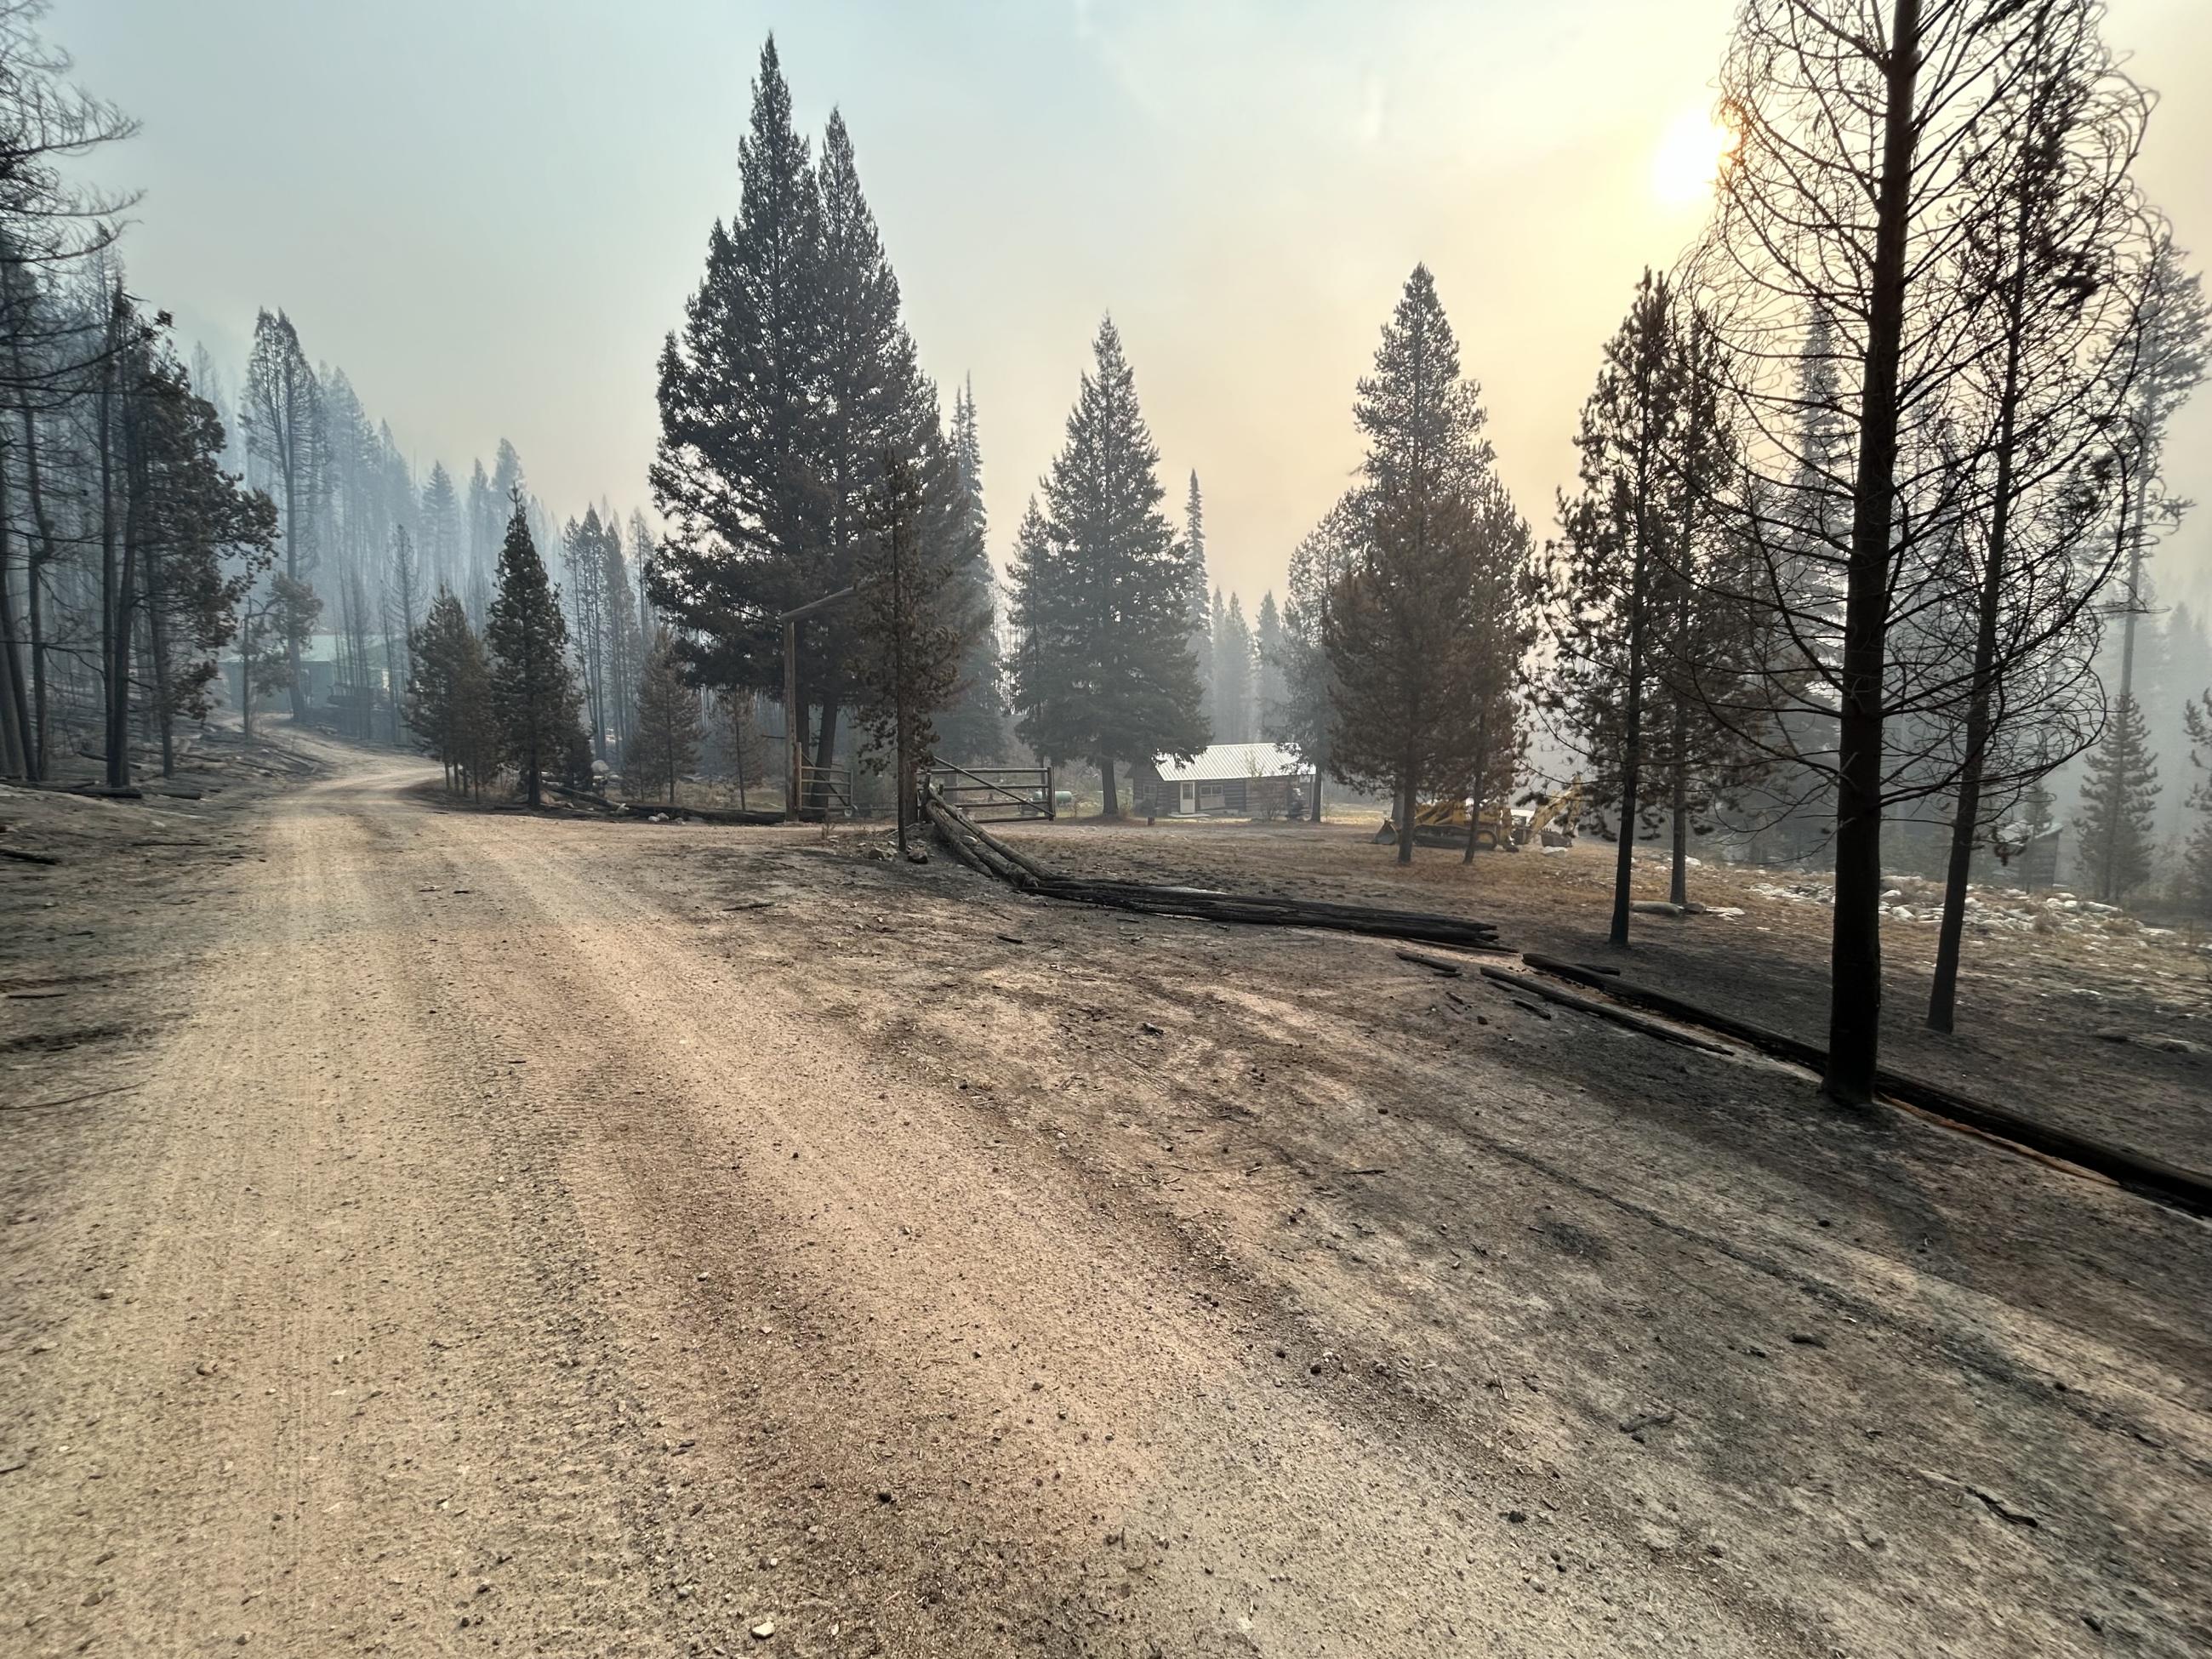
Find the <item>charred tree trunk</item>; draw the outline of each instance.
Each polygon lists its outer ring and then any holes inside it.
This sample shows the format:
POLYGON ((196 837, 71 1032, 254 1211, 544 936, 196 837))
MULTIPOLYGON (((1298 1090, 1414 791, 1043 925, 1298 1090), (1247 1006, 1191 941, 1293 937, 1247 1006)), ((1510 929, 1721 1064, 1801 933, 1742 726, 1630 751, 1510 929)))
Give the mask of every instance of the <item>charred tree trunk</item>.
POLYGON ((126 386, 122 395, 125 469, 121 564, 117 590, 114 668, 110 685, 107 769, 110 787, 125 787, 131 782, 129 717, 140 580, 141 529, 138 492, 131 484, 132 455, 137 441, 134 402, 126 386))
POLYGON ((150 671, 149 693, 145 702, 161 754, 161 776, 173 776, 175 763, 169 634, 161 583, 161 562, 153 549, 149 550, 143 567, 147 637, 146 643, 150 671))
MULTIPOLYGON (((292 452, 297 441, 289 431, 288 422, 287 453, 283 462, 284 522, 286 574, 292 580, 299 580, 298 540, 299 494, 296 462, 292 452)), ((295 632, 287 628, 285 642, 289 699, 295 725, 305 724, 307 711, 307 693, 301 673, 299 644, 295 632)))
POLYGON ((836 733, 840 711, 837 704, 826 698, 822 708, 820 723, 814 738, 817 780, 810 795, 810 805, 827 816, 829 808, 830 784, 829 775, 835 760, 836 733))
POLYGON ((1409 762, 1402 765, 1395 790, 1397 842, 1396 863, 1409 866, 1413 861, 1414 822, 1418 785, 1418 769, 1409 762))
POLYGON ((1672 736, 1674 756, 1670 769, 1672 790, 1671 809, 1672 830, 1671 868, 1669 902, 1679 907, 1687 906, 1686 877, 1689 816, 1688 796, 1688 706, 1678 691, 1674 711, 1672 736))
MULTIPOLYGON (((0 774, 29 779, 37 779, 36 747, 30 702, 26 687, 14 605, 14 545, 4 473, 0 475, 0 677, 4 677, 5 685, 0 688, 0 774)), ((0 452, 0 464, 4 464, 4 452, 0 452)))
MULTIPOLYGON (((1478 732, 1472 775, 1466 806, 1468 817, 1468 831, 1463 849, 1462 863, 1472 866, 1477 848, 1477 839, 1485 803, 1483 785, 1487 777, 1488 751, 1488 720, 1486 714, 1478 724, 1478 732)), ((1510 823, 1504 827, 1506 834, 1510 836, 1510 823)), ((1498 850, 1508 850, 1502 843, 1498 850)))
POLYGON ((111 319, 109 346, 96 404, 101 559, 103 702, 106 780, 110 787, 125 787, 130 781, 127 720, 131 574, 125 558, 119 556, 114 483, 114 418, 119 360, 116 337, 121 306, 118 294, 111 319))
POLYGON ((1855 1107, 1872 1102, 1877 1064, 1882 971, 1879 930, 1886 648, 1901 349, 1907 289, 1905 258, 1921 40, 1920 0, 1894 0, 1890 48, 1886 62, 1883 149, 1876 199, 1875 243, 1868 321, 1839 683, 1838 795, 1830 1038, 1821 1090, 1830 1099, 1855 1107))
POLYGON ((1639 788, 1643 755, 1642 719, 1645 648, 1644 587, 1647 559, 1639 530, 1639 546, 1632 574, 1629 627, 1629 659, 1625 701, 1621 767, 1621 797, 1609 942, 1617 948, 1628 945, 1632 897, 1633 844, 1638 816, 1640 810, 1639 788))
POLYGON ((1975 657, 1966 735, 1966 750, 1952 826, 1944 898, 1927 1023, 1932 1030, 1948 1033, 1954 1029, 1958 973, 1962 945, 1965 902, 1982 810, 1981 798, 1998 639, 1999 611, 2007 570, 2024 340, 2030 225, 2025 191, 2017 222, 2014 270, 2006 296, 2006 348, 1996 450, 1997 468, 1985 565, 1980 586, 1975 657))

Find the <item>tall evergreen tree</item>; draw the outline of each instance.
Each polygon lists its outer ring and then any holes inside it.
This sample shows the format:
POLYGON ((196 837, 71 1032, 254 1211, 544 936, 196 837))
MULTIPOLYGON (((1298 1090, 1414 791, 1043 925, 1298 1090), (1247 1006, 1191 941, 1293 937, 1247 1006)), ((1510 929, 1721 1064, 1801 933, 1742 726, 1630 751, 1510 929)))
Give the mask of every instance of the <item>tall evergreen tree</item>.
POLYGON ((1425 265, 1414 267, 1377 350, 1374 374, 1359 381, 1355 417, 1370 446, 1354 508, 1360 526, 1360 555, 1332 601, 1326 643, 1338 689, 1337 724, 1332 738, 1332 765, 1345 781, 1386 783, 1395 794, 1399 862, 1412 862, 1413 817, 1423 784, 1462 777, 1477 713, 1470 646, 1478 556, 1475 505, 1492 465, 1477 386, 1462 377, 1457 344, 1425 265))
POLYGON ((490 607, 485 638, 491 655, 491 702, 506 758, 518 768, 529 806, 541 805, 543 773, 564 769, 578 732, 581 701, 570 671, 568 633, 556 590, 551 586, 529 527, 524 499, 519 487, 512 496, 512 512, 500 558, 498 590, 490 607))
POLYGON ((1254 637, 1237 595, 1230 594, 1224 609, 1217 592, 1217 612, 1213 630, 1214 655, 1213 685, 1216 710, 1213 733, 1215 741, 1242 744, 1252 741, 1257 731, 1254 702, 1254 637))
POLYGON ((1283 699, 1270 716, 1265 736, 1292 750, 1313 772, 1313 792, 1309 805, 1310 822, 1322 822, 1323 781, 1331 770, 1330 740, 1337 720, 1338 689, 1327 642, 1334 598, 1354 566, 1363 542, 1358 514, 1352 497, 1338 502, 1291 553, 1283 620, 1283 699))
POLYGON ((1006 720, 1002 696, 1003 674, 999 658, 993 571, 987 547, 988 519, 982 493, 982 456, 972 384, 956 392, 951 440, 957 509, 946 525, 962 644, 958 685, 952 701, 935 722, 937 746, 949 759, 971 765, 996 761, 1004 751, 1006 720))
POLYGON ((471 628, 459 600, 449 589, 441 587, 411 639, 412 674, 408 684, 405 707, 406 722, 426 751, 441 760, 449 793, 465 791, 480 798, 485 781, 495 769, 498 746, 490 701, 490 670, 482 641, 471 628))
POLYGON ((1617 840, 1611 939, 1616 945, 1628 943, 1632 842, 1674 819, 1674 898, 1686 902, 1687 836, 1692 816, 1733 791, 1744 747, 1710 711, 1733 706, 1724 674, 1736 651, 1727 636, 1746 613, 1714 595, 1708 578, 1720 535, 1707 504, 1727 460, 1725 430, 1710 389, 1720 378, 1694 356, 1711 343, 1678 303, 1667 277, 1645 271, 1626 319, 1607 346, 1596 385, 1583 407, 1577 438, 1581 492, 1559 501, 1565 542, 1549 567, 1544 594, 1549 665, 1544 702, 1565 719, 1566 737, 1590 767, 1586 800, 1617 840))
POLYGON ((1043 725, 1046 696, 1060 696, 1061 678, 1045 661, 1044 641, 1048 630, 1059 625, 1058 607, 1047 611, 1045 582, 1056 579, 1055 561, 1049 526, 1036 495, 1030 495, 1015 535, 1011 569, 1012 652, 1006 671, 1010 704, 1017 717, 1016 732, 1034 748, 1043 725))
POLYGON ((1190 474, 1186 501, 1182 554, 1188 568, 1186 597, 1190 649, 1198 669, 1202 708, 1215 740, 1221 738, 1213 686, 1214 645, 1209 599, 1212 588, 1208 570, 1202 493, 1195 469, 1190 474))
POLYGON ((1251 728, 1254 738, 1265 740, 1285 696, 1285 659, 1286 647, 1281 612, 1271 589, 1264 593, 1255 626, 1255 677, 1251 728))
POLYGON ((1473 862, 1479 825, 1492 810, 1510 799, 1526 740, 1520 697, 1522 660, 1536 634, 1529 592, 1534 546, 1528 525, 1516 509, 1501 481, 1492 473, 1478 488, 1472 510, 1470 580, 1462 670, 1471 713, 1461 763, 1468 824, 1462 860, 1473 862))
POLYGON ((453 586, 463 580, 462 560, 465 550, 465 528, 460 503, 451 474, 441 461, 434 462, 422 490, 420 510, 422 574, 428 591, 453 586))
POLYGON ((2117 904, 2150 878, 2154 849, 2153 824, 2159 787, 2157 766, 2148 750, 2143 714, 2131 696, 2121 697, 2105 738, 2090 750, 2079 811, 2075 818, 2077 867, 2100 902, 2117 904))
POLYGON ((599 586, 605 599, 608 662, 608 714, 613 727, 618 753, 625 750, 635 726, 646 648, 640 624, 637 600, 618 523, 611 511, 600 520, 599 586))
POLYGON ((609 652, 605 624, 609 605, 605 586, 605 532, 596 507, 587 507, 583 520, 570 520, 562 536, 567 581, 564 589, 582 680, 580 690, 594 758, 607 760, 607 736, 610 721, 609 652))
POLYGON ((490 583, 488 573, 495 568, 502 522, 501 500, 492 493, 489 477, 480 459, 473 462, 466 495, 467 551, 465 568, 456 587, 473 623, 481 626, 490 602, 490 583))
MULTIPOLYGON (((126 699, 137 678, 165 775, 173 771, 173 727, 179 718, 204 719, 217 669, 214 653, 237 633, 240 602, 274 556, 276 519, 267 495, 242 489, 240 477, 222 469, 224 433, 213 405, 198 395, 167 345, 152 343, 134 355, 132 412, 127 422, 126 537, 137 546, 135 606, 140 617, 140 660, 136 674, 112 684, 110 695, 126 699)), ((116 726, 127 726, 127 708, 114 710, 116 726)))
POLYGON ((2197 775, 2187 800, 2193 820, 2185 836, 2179 896, 2191 915, 2212 923, 2212 686, 2197 697, 2186 700, 2183 708, 2190 763, 2197 775))
MULTIPOLYGON (((890 486, 886 466, 914 458, 925 445, 941 449, 935 393, 920 377, 913 343, 900 319, 900 289, 862 190, 850 136, 840 115, 833 112, 824 135, 817 172, 821 235, 816 294, 821 324, 820 386, 811 451, 827 515, 818 566, 811 579, 821 592, 855 585, 878 535, 882 502, 890 486)), ((809 627, 820 639, 824 677, 818 696, 823 714, 816 740, 817 765, 829 765, 833 757, 838 713, 862 694, 858 612, 848 605, 825 612, 809 627)))
POLYGON ((391 556, 386 568, 383 623, 387 672, 393 688, 392 741, 397 746, 401 741, 399 726, 404 715, 404 689, 414 679, 413 642, 424 595, 420 555, 414 538, 404 523, 392 527, 391 556))
POLYGON ((1206 740, 1196 672, 1188 647, 1187 567, 1159 505, 1158 456, 1139 410, 1131 368, 1110 317, 1102 323, 1094 343, 1095 369, 1084 376, 1062 449, 1047 479, 1042 539, 1018 550, 1025 651, 1019 673, 1024 739, 1048 759, 1088 758, 1100 770, 1106 815, 1118 817, 1117 763, 1148 765, 1159 755, 1194 756, 1206 740))
MULTIPOLYGON (((240 413, 248 456, 276 486, 284 574, 294 585, 304 585, 317 564, 315 532, 327 483, 328 455, 321 388, 288 316, 263 311, 258 314, 240 413)), ((299 654, 305 643, 286 629, 282 634, 288 654, 285 683, 290 694, 295 720, 305 720, 307 710, 299 654)))
MULTIPOLYGON (((667 530, 648 585, 654 599, 683 632, 678 648, 701 684, 781 692, 780 612, 823 595, 833 485, 824 480, 817 427, 826 414, 823 403, 823 195, 807 143, 793 128, 790 94, 771 36, 763 46, 753 88, 750 129, 739 148, 740 204, 734 222, 711 227, 702 283, 688 304, 682 333, 669 335, 659 363, 660 440, 649 476, 667 530)), ((843 666, 838 643, 822 628, 805 630, 799 668, 800 708, 786 714, 798 732, 806 704, 837 695, 843 666)))

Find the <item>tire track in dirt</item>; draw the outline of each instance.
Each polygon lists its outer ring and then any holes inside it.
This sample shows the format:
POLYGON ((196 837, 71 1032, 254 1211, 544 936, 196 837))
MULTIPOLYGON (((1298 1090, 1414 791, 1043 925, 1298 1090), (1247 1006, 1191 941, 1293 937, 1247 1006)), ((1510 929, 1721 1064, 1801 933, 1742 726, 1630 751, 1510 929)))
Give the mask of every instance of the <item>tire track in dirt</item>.
MULTIPOLYGON (((1168 1631, 1202 1648, 1261 1641, 1270 1652, 1427 1651, 1473 1628, 1522 1632, 1545 1650, 1599 1638, 1557 1600, 1534 1595, 1474 1473, 1398 1426, 1378 1436, 1286 1376, 1260 1332, 1236 1325, 1198 1252, 1139 1206, 1114 1203, 936 1084, 859 1060, 839 1033, 774 1006, 794 985, 743 985, 718 957, 690 951, 644 898, 477 820, 470 861, 495 890, 525 891, 568 943, 544 958, 564 1006, 619 1008, 623 1026, 605 1037, 615 1075, 642 1079, 647 1108, 607 1139, 622 1183, 604 1223, 659 1270, 636 1288, 701 1357, 691 1390, 713 1392, 717 1350, 744 1353, 740 1383, 797 1419, 798 1467, 703 1428, 702 1449, 735 1462, 787 1522, 782 1552, 805 1553, 808 1526, 852 1537, 879 1605, 865 1615, 897 1652, 1058 1639, 1073 1650, 1168 1631), (880 1468, 899 1471, 890 1506, 867 1502, 880 1468), (732 1279, 754 1291, 750 1311, 726 1294, 732 1279), (1133 1571, 1129 1544, 1148 1537, 1153 1549, 1133 1571), (899 1619, 902 1580, 919 1606, 899 1619)), ((1639 1625, 1717 1651, 1759 1647, 1741 1613, 1677 1584, 1662 1597, 1615 1584, 1639 1625)))
MULTIPOLYGON (((354 771, 280 804, 189 1023, 154 1040, 142 1103, 71 1176, 30 1275, 63 1341, 23 1371, 42 1437, 0 1488, 0 1521, 22 1545, 0 1574, 26 1651, 276 1651, 714 1653, 760 1648, 800 1654, 1350 1654, 1820 1651, 1875 1597, 1872 1565, 1809 1577, 1796 1559, 1876 1502, 1825 1484, 1879 1466, 1886 1503, 1922 1476, 1851 1452, 1857 1429, 1778 1470, 1723 1470, 1723 1503, 1773 1494, 1786 1513, 1742 1516, 1724 1569, 1686 1547, 1702 1521, 1656 1524, 1733 1455, 1713 1440, 1706 1468, 1626 1444, 1611 1401, 1648 1359, 1659 1316, 1716 1329, 1786 1318, 1795 1261, 1888 1306, 1930 1292, 1887 1257, 1803 1244, 1784 1192, 1759 1183, 1700 1216, 1701 1144, 1589 1103, 1561 1115, 1540 1047, 1477 1132, 1455 1114, 1459 1050, 1389 1048, 1391 1016, 1354 1010, 1331 976, 1236 1014, 1207 1002, 1206 951, 1175 940, 1134 969, 1206 1066, 1297 1066, 1245 1029, 1295 1017, 1344 1066, 1261 1121, 1221 1121, 1086 1042, 1041 1057, 1074 1093, 967 1090, 980 1055, 953 1045, 1005 1011, 1049 1050, 1066 1011, 1016 982, 977 984, 903 930, 935 924, 927 884, 889 890, 854 866, 757 831, 689 832, 683 846, 739 879, 781 883, 775 910, 689 916, 690 889, 636 867, 639 830, 431 809, 398 793, 420 768, 354 771), (1252 1232, 1253 1208, 1305 1190, 1350 1136, 1407 1174, 1401 1188, 1328 1200, 1360 1255, 1252 1232), (1510 1241, 1512 1269, 1460 1275, 1428 1227, 1430 1182, 1496 1182, 1449 1242, 1510 1241), (1305 1365, 1316 1340, 1360 1364, 1404 1352, 1481 1368, 1415 1389, 1305 1365), (1496 1343, 1522 1346, 1547 1397, 1515 1411, 1483 1383, 1496 1343), (1279 1185, 1231 1192, 1216 1164, 1249 1140, 1279 1185), (1633 1180, 1577 1186, 1573 1170, 1628 1151, 1655 1161, 1633 1180), (1103 1157, 1099 1137, 1141 1132, 1175 1150, 1103 1157), (88 1272, 118 1294, 96 1305, 74 1281, 88 1272)), ((1866 1331, 1814 1385, 1826 1409, 1884 1357, 1926 1364, 1929 1338, 2003 1316, 1968 1283, 1920 1321, 1866 1331)), ((1128 962, 1066 963, 1075 998, 1126 996, 1128 962)), ((1959 1630, 1973 1603, 1947 1576, 1916 1628, 1959 1630)), ((1799 1420, 1753 1389, 1765 1441, 1799 1420)), ((2027 1535, 1990 1510, 2014 1553, 2067 1538, 2027 1535)), ((1632 1087, 1648 1079, 1641 1050, 1620 1048, 1632 1087)))
POLYGON ((45 1433, 3 1492, 15 1548, 5 1579, 29 1651, 213 1652, 274 1641, 279 1652, 462 1652, 493 1605, 510 1635, 619 1652, 659 1621, 609 1510, 624 1502, 619 1462, 603 1449, 629 1437, 605 1378, 529 1364, 538 1298, 529 1262, 574 1236, 554 1215, 484 1201, 477 1174, 505 1110, 465 1052, 422 1040, 407 1012, 416 965, 382 894, 400 872, 361 824, 354 785, 343 781, 283 802, 269 830, 270 860, 200 989, 198 1012, 151 1055, 137 1125, 96 1162, 94 1189, 70 1194, 67 1225, 120 1266, 98 1322, 78 1317, 36 1383, 45 1433), (489 1364, 445 1364, 457 1327, 481 1335, 489 1364), (532 1487, 542 1469, 577 1466, 587 1474, 544 1504, 532 1487), (513 1493, 482 1490, 482 1472, 511 1461, 525 1471, 513 1493))

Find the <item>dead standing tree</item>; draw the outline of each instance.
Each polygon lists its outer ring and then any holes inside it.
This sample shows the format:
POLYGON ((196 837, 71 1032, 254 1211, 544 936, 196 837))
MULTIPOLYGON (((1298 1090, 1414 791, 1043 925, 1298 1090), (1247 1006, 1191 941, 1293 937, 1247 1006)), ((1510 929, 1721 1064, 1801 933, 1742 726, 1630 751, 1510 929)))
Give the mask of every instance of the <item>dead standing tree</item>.
POLYGON ((2033 9, 2018 49, 2028 71, 1994 112, 1990 139, 1968 151, 1964 173, 1980 207, 1964 246, 1958 278, 1988 343, 1962 379, 1957 400, 1962 429, 1975 442, 1976 507, 1960 536, 1959 586, 1942 632, 1957 637, 1967 669, 1955 686, 1963 711, 1949 726, 1946 769, 1956 776, 1945 895, 1927 1023, 1939 1031, 1953 1029, 1971 857, 2000 804, 2083 747, 2096 732, 2103 700, 2092 668, 2099 629, 2093 602, 2113 574, 2118 549, 2096 530, 2100 517, 2129 522, 2128 502, 2112 499, 2115 437, 2136 395, 2158 246, 2129 175, 2148 113, 2148 99, 2116 70, 2085 5, 2049 5, 2033 9))
POLYGON ((1690 294, 1715 324, 1731 422, 1745 448, 1731 504, 1753 569, 1737 599, 1759 613, 1778 649, 1745 686, 1734 681, 1714 702, 1735 728, 1833 783, 1837 811, 1830 1025, 1823 1093, 1849 1105, 1871 1100, 1876 1072, 1881 1000, 1881 827, 1886 805, 1929 782, 1893 752, 1893 720, 1955 703, 1955 668, 1930 652, 1893 653, 1892 627, 1939 605, 1946 592, 1942 550, 1972 510, 1953 429, 1963 376, 1989 345, 1966 288, 1956 280, 1972 218, 1969 159, 2030 77, 2023 20, 2058 0, 1747 0, 1721 77, 1720 115, 1737 140, 1720 180, 1715 220, 1686 265, 1690 294), (1832 331, 1832 369, 1848 476, 1829 458, 1803 453, 1802 342, 1815 317, 1832 331), (1773 735, 1791 729, 1832 732, 1832 750, 1803 753, 1773 735), (1827 528, 1838 497, 1849 500, 1848 525, 1827 528))
MULTIPOLYGON (((134 133, 137 125, 114 106, 70 83, 70 60, 40 36, 39 0, 0 0, 0 401, 10 428, 0 461, 0 775, 42 778, 50 753, 50 639, 44 600, 64 552, 48 506, 56 465, 52 440, 94 403, 115 349, 103 259, 134 197, 103 195, 68 178, 64 163, 134 133), (15 501, 28 507, 28 530, 21 578, 24 614, 16 615, 15 501), (84 294, 65 291, 80 273, 88 276, 84 294)), ((89 471, 88 458, 79 453, 75 465, 89 471)))

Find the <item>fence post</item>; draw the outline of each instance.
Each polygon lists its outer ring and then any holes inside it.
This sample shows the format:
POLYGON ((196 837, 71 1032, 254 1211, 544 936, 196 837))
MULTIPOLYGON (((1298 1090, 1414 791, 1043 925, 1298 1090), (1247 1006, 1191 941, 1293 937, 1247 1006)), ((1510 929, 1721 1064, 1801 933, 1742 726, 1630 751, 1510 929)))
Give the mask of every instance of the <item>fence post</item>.
POLYGON ((796 821, 799 811, 800 749, 798 728, 796 652, 798 623, 795 617, 786 617, 783 627, 784 677, 784 720, 787 750, 786 821, 796 821))

